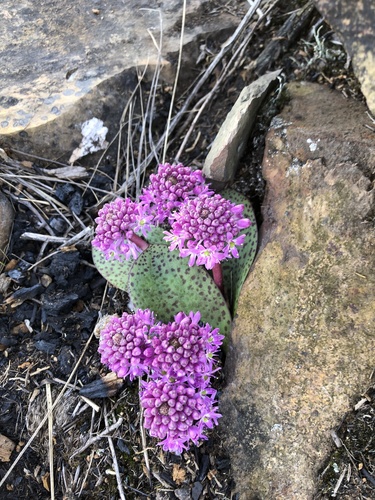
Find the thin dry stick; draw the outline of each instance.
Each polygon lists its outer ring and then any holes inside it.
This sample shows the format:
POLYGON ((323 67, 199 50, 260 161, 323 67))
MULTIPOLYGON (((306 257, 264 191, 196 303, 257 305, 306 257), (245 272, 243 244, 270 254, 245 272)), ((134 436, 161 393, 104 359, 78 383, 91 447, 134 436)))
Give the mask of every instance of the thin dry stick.
MULTIPOLYGON (((143 408, 140 402, 140 409, 141 407, 140 416, 140 430, 142 445, 142 450, 144 457, 149 480, 151 485, 151 471, 149 459, 148 454, 145 431, 143 423, 143 408)), ((141 390, 141 381, 139 378, 139 394, 141 390)))
POLYGON ((93 449, 90 455, 89 464, 87 468, 86 472, 82 480, 82 482, 80 490, 78 494, 78 496, 79 498, 82 494, 83 489, 85 485, 87 478, 91 469, 92 464, 94 457, 95 452, 93 449))
MULTIPOLYGON (((179 111, 171 121, 168 121, 168 125, 167 129, 162 135, 152 151, 149 154, 140 165, 141 172, 143 172, 154 158, 156 153, 167 141, 168 136, 173 132, 187 111, 191 103, 201 88, 211 75, 213 71, 233 44, 241 34, 244 29, 261 2, 261 0, 256 0, 256 1, 246 14, 234 33, 223 45, 220 51, 211 63, 207 69, 191 91, 179 111)), ((115 196, 122 196, 129 186, 133 184, 135 180, 133 173, 129 177, 116 192, 101 199, 100 203, 103 204, 115 196)), ((167 153, 164 147, 164 155, 167 153)))
POLYGON ((150 29, 147 30, 154 45, 157 51, 158 56, 157 61, 156 67, 153 74, 149 96, 147 100, 146 112, 146 116, 149 116, 148 137, 150 149, 151 153, 154 153, 155 159, 157 163, 159 163, 158 152, 155 148, 154 142, 152 134, 153 113, 155 106, 156 93, 160 76, 161 71, 162 63, 163 29, 163 20, 162 16, 161 9, 155 9, 143 8, 139 10, 157 11, 159 15, 159 45, 156 41, 155 37, 150 29))
POLYGON ((337 482, 333 492, 331 495, 332 497, 336 497, 337 493, 340 488, 342 482, 344 478, 347 471, 347 467, 346 465, 340 476, 337 482))
POLYGON ((39 425, 23 448, 9 469, 0 482, 0 487, 3 486, 6 480, 9 476, 17 464, 21 459, 28 449, 48 419, 49 413, 53 411, 60 401, 74 376, 94 336, 94 331, 87 341, 80 356, 69 377, 66 383, 57 397, 55 401, 52 405, 50 409, 43 418, 39 425))
POLYGON ((103 430, 102 432, 95 436, 91 438, 81 447, 72 454, 70 458, 72 458, 77 455, 81 453, 93 444, 99 440, 105 437, 109 437, 107 435, 118 428, 122 425, 123 419, 124 418, 120 417, 117 422, 116 422, 109 427, 103 430))
POLYGON ((13 148, 9 148, 10 151, 17 154, 21 155, 22 157, 24 156, 29 157, 34 159, 43 161, 49 164, 53 164, 58 165, 63 167, 67 167, 69 166, 64 163, 63 163, 50 159, 49 159, 42 157, 37 156, 33 154, 27 153, 26 152, 17 150, 13 148))
POLYGON ((51 500, 55 500, 54 470, 54 459, 53 436, 53 409, 52 411, 53 404, 52 400, 51 387, 50 383, 46 383, 46 398, 47 402, 48 422, 49 453, 50 485, 51 500))
MULTIPOLYGON (((128 129, 127 136, 126 160, 126 175, 125 179, 127 184, 129 181, 130 163, 131 141, 132 117, 133 115, 133 103, 132 103, 129 109, 128 129)), ((127 197, 127 189, 125 192, 125 197, 127 197)), ((120 145, 120 138, 119 140, 119 147, 120 145)))
MULTIPOLYGON (((113 140, 108 147, 118 138, 117 158, 115 179, 113 186, 113 191, 117 190, 117 186, 121 163, 122 156, 121 152, 122 136, 122 129, 125 127, 126 123, 125 119, 126 115, 129 115, 128 122, 128 131, 127 136, 129 145, 129 141, 134 105, 134 99, 140 87, 142 82, 148 66, 148 61, 144 68, 143 72, 139 78, 138 76, 138 82, 129 99, 121 115, 119 130, 113 140)), ((92 179, 104 155, 102 155, 95 169, 91 178, 92 179)), ((129 159, 127 156, 127 171, 129 168, 129 159)))
MULTIPOLYGON (((126 499, 122 483, 121 475, 120 473, 115 450, 112 438, 108 436, 108 438, 107 436, 109 446, 111 451, 113 462, 113 469, 114 467, 116 477, 118 492, 120 496, 121 500, 126 500, 126 499)), ((106 406, 105 404, 104 413, 104 418, 106 427, 108 427, 108 419, 106 406)))
POLYGON ((149 117, 148 138, 150 147, 150 151, 154 153, 156 162, 159 163, 158 151, 156 151, 152 133, 153 115, 155 107, 155 103, 157 90, 161 69, 161 56, 163 37, 163 29, 161 12, 159 10, 160 18, 160 35, 159 44, 158 46, 155 39, 153 36, 152 32, 148 30, 151 37, 158 51, 158 63, 156 68, 154 72, 153 79, 151 85, 150 93, 147 105, 149 108, 149 117))
POLYGON ((28 268, 28 271, 32 270, 33 268, 38 266, 40 263, 49 258, 59 253, 61 250, 63 248, 71 246, 77 243, 85 238, 91 239, 93 234, 93 228, 91 227, 86 227, 85 229, 79 232, 79 233, 68 239, 62 244, 61 244, 57 250, 51 253, 38 261, 28 268))
POLYGON ((70 239, 68 238, 56 236, 51 236, 43 234, 37 233, 23 232, 20 237, 21 239, 25 239, 42 242, 53 243, 57 243, 64 244, 70 239))
POLYGON ((140 178, 142 170, 140 166, 141 162, 143 147, 145 152, 145 156, 147 156, 147 151, 146 128, 146 116, 143 107, 142 89, 140 88, 140 95, 141 117, 141 134, 139 140, 138 147, 137 162, 137 166, 135 170, 136 190, 137 195, 141 191, 140 186, 140 182, 141 182, 140 178))
MULTIPOLYGON (((187 133, 185 134, 184 139, 175 157, 175 161, 178 162, 181 155, 182 154, 200 116, 205 108, 218 90, 224 79, 233 73, 240 63, 244 51, 253 35, 256 28, 275 6, 279 2, 276 0, 267 10, 265 13, 260 15, 258 11, 256 12, 260 16, 256 24, 236 50, 233 54, 230 60, 215 83, 215 84, 211 91, 202 98, 198 104, 202 104, 195 116, 187 133)), ((185 127, 182 127, 180 131, 181 133, 185 127)))
POLYGON ((231 47, 239 37, 261 2, 261 0, 257 0, 250 8, 233 34, 222 46, 221 50, 215 57, 189 94, 179 111, 169 125, 169 131, 173 131, 179 122, 182 115, 186 112, 192 101, 201 88, 206 82, 211 75, 213 71, 231 47))

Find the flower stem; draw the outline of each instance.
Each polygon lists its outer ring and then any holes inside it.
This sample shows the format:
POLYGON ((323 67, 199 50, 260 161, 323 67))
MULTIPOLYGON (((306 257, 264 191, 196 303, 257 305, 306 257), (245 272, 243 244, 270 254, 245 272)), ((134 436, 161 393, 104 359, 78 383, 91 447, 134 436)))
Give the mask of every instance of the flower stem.
POLYGON ((221 292, 223 294, 224 294, 223 281, 223 276, 221 263, 216 263, 213 268, 212 270, 213 274, 213 278, 215 283, 221 292))
POLYGON ((147 249, 149 245, 145 240, 134 233, 130 239, 130 241, 132 241, 134 243, 143 251, 147 249))

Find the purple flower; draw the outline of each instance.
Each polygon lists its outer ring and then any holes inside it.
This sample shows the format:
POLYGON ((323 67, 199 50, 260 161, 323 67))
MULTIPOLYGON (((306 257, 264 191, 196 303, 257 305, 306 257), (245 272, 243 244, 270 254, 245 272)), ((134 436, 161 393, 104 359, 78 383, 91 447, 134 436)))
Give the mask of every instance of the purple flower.
POLYGON ((127 376, 132 380, 136 377, 148 373, 149 368, 145 360, 144 352, 147 347, 149 330, 154 323, 154 317, 152 312, 147 309, 143 311, 139 309, 135 314, 124 313, 120 318, 116 316, 111 318, 100 333, 99 347, 98 350, 101 355, 101 362, 109 367, 109 369, 117 374, 117 376, 123 378, 127 376))
POLYGON ((235 205, 218 194, 211 196, 203 194, 198 197, 189 200, 181 206, 179 210, 173 213, 170 232, 165 231, 165 240, 171 242, 170 251, 178 247, 181 257, 189 257, 189 266, 198 265, 204 265, 208 269, 212 269, 217 264, 227 258, 239 258, 237 247, 243 245, 245 234, 240 235, 241 230, 250 226, 252 221, 243 217, 244 205, 235 205))
POLYGON ((149 212, 154 215, 156 224, 160 224, 169 219, 173 211, 180 206, 186 200, 190 198, 204 193, 208 194, 212 194, 205 182, 204 178, 200 170, 193 170, 180 164, 176 165, 172 165, 168 164, 160 164, 157 174, 150 175, 150 183, 144 190, 140 198, 149 208, 149 212))
POLYGON ((217 424, 217 420, 221 415, 217 413, 214 398, 217 391, 211 390, 209 395, 198 389, 190 386, 187 382, 168 382, 159 379, 143 382, 140 396, 142 405, 144 409, 144 427, 149 430, 150 435, 161 440, 158 444, 163 446, 164 450, 179 454, 188 447, 189 440, 198 445, 199 439, 208 439, 204 434, 205 429, 217 424))
POLYGON ((187 315, 181 312, 176 315, 173 322, 166 324, 158 324, 151 328, 150 332, 151 336, 150 345, 145 352, 151 371, 152 378, 163 378, 167 380, 173 380, 188 381, 196 387, 206 387, 212 374, 215 370, 216 361, 215 354, 219 349, 224 337, 219 334, 219 329, 214 329, 208 324, 200 325, 200 312, 187 315))
POLYGON ((92 242, 92 245, 102 251, 107 259, 113 258, 119 260, 128 260, 132 258, 136 259, 141 252, 140 247, 131 239, 136 239, 136 233, 142 233, 144 237, 151 228, 151 223, 152 218, 141 204, 136 203, 129 199, 119 198, 105 205, 98 211, 98 216, 95 220, 97 225, 96 230, 96 235, 92 242))

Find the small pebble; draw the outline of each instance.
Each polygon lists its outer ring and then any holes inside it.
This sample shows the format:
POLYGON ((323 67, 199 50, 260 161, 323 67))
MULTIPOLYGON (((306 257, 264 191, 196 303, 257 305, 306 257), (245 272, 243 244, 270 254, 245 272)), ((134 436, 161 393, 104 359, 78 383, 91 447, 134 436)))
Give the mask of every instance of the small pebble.
POLYGON ((80 215, 82 211, 84 202, 82 196, 77 192, 75 192, 72 197, 68 205, 71 211, 77 215, 80 215))
POLYGON ((61 217, 59 216, 55 216, 50 219, 49 224, 50 226, 55 232, 58 235, 64 234, 67 228, 67 224, 65 220, 61 217))
POLYGON ((78 294, 74 293, 54 292, 48 292, 42 295, 42 306, 46 313, 51 316, 58 316, 62 313, 66 312, 70 312, 75 304, 79 298, 78 294))
POLYGON ((191 496, 192 500, 199 500, 199 498, 203 490, 203 485, 199 482, 195 482, 192 488, 191 496))
POLYGON ((70 346, 64 345, 61 349, 61 350, 58 356, 58 359, 60 366, 61 371, 66 375, 69 375, 75 362, 75 359, 72 353, 70 346))
POLYGON ((188 488, 180 488, 173 491, 176 497, 180 500, 190 500, 191 498, 190 492, 188 488))
POLYGON ((124 440, 120 438, 121 439, 117 439, 117 446, 120 451, 125 454, 130 455, 131 452, 130 451, 129 447, 125 444, 124 440))
POLYGON ((57 348, 58 342, 57 340, 49 342, 48 342, 44 340, 39 340, 34 343, 35 348, 40 351, 44 352, 48 354, 53 354, 57 348))
POLYGON ((209 468, 210 462, 209 455, 205 454, 201 456, 199 471, 197 476, 197 480, 200 481, 202 481, 206 476, 209 468))
POLYGON ((73 185, 66 183, 68 184, 63 184, 58 186, 55 191, 55 197, 63 203, 67 203, 75 190, 74 186, 71 186, 73 185))

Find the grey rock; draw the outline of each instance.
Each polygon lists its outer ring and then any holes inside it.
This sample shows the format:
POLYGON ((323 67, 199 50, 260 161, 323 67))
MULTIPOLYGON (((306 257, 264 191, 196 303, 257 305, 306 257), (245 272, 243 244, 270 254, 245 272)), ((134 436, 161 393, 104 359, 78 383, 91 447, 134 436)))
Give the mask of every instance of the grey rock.
POLYGON ((193 485, 191 495, 192 500, 199 500, 200 497, 203 490, 203 485, 198 481, 196 481, 193 485))
POLYGON ((353 0, 340 0, 333 2, 330 0, 314 0, 315 5, 340 38, 345 47, 347 52, 352 60, 353 68, 361 84, 361 89, 366 99, 369 108, 373 115, 375 115, 375 12, 373 0, 363 0, 360 2, 353 0))
POLYGON ((247 145, 247 141, 255 122, 258 109, 271 88, 275 83, 281 71, 278 70, 261 77, 251 84, 243 89, 236 102, 224 121, 206 158, 203 169, 205 177, 220 183, 225 183, 234 179, 238 163, 247 145))
POLYGON ((176 497, 180 500, 191 500, 192 497, 191 496, 189 488, 185 487, 186 488, 179 488, 174 490, 174 493, 176 497))
MULTIPOLYGON (((151 36, 159 43, 160 26, 162 22, 163 38, 161 51, 162 79, 167 82, 173 82, 175 69, 174 60, 179 48, 180 29, 183 0, 171 0, 167 2, 135 0, 113 0, 95 5, 85 0, 51 0, 43 2, 3 0, 1 5, 2 19, 0 26, 0 144, 52 159, 57 158, 66 162, 73 151, 81 142, 81 124, 95 117, 102 120, 109 131, 106 140, 111 141, 118 130, 122 112, 138 81, 138 73, 147 67, 145 80, 150 81, 160 56, 151 36)), ((195 78, 196 62, 199 51, 199 38, 213 32, 218 40, 227 29, 234 29, 239 22, 237 18, 224 10, 217 16, 204 15, 216 7, 214 0, 193 0, 188 2, 184 46, 190 45, 183 61, 184 81, 195 78)))
POLYGON ((260 252, 241 293, 226 364, 228 384, 221 399, 222 425, 240 498, 311 500, 315 491, 317 475, 332 445, 330 431, 339 425, 357 397, 366 389, 373 367, 375 347, 374 316, 375 305, 374 266, 374 235, 370 220, 374 213, 374 192, 371 180, 375 167, 375 136, 364 125, 368 119, 365 106, 361 103, 345 99, 341 94, 313 84, 290 84, 291 102, 273 121, 266 142, 263 167, 267 188, 263 209, 260 252))

